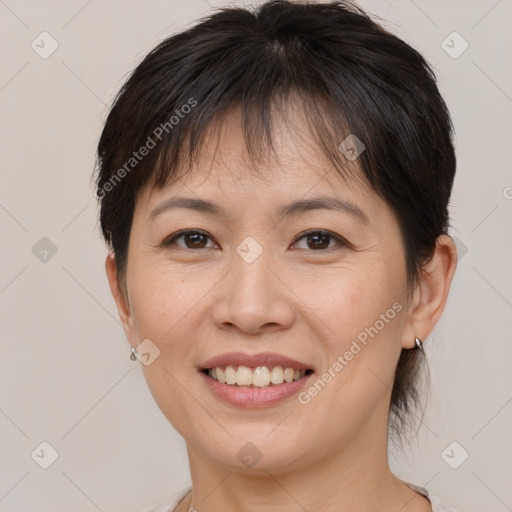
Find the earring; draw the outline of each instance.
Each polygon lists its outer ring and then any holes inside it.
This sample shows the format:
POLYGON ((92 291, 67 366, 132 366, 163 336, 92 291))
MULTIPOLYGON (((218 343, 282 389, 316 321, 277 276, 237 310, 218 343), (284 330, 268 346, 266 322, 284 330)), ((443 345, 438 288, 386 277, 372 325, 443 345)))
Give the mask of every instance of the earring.
POLYGON ((421 339, 417 337, 415 337, 414 340, 415 345, 414 349, 417 350, 423 350, 423 343, 421 339))
POLYGON ((131 350, 130 359, 133 361, 137 360, 137 353, 134 347, 132 347, 131 350))

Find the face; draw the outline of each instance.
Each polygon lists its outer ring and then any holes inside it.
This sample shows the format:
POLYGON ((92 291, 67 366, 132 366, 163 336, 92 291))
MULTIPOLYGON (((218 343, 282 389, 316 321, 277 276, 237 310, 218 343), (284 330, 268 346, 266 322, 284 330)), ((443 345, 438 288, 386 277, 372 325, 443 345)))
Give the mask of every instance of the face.
POLYGON ((224 123, 218 145, 204 147, 199 161, 190 173, 164 189, 148 189, 137 199, 130 239, 126 277, 126 315, 124 326, 132 347, 147 339, 161 352, 143 371, 150 390, 163 413, 196 452, 224 467, 242 472, 249 465, 245 456, 260 457, 258 469, 276 472, 324 460, 338 451, 375 442, 385 434, 394 372, 402 347, 410 344, 405 335, 408 324, 406 266, 398 223, 390 207, 373 193, 352 168, 352 177, 342 178, 307 140, 299 140, 296 133, 305 133, 304 128, 289 131, 282 124, 276 132, 279 160, 261 166, 257 175, 249 168, 238 118, 232 116, 224 123), (222 379, 244 383, 243 387, 222 383, 222 379))

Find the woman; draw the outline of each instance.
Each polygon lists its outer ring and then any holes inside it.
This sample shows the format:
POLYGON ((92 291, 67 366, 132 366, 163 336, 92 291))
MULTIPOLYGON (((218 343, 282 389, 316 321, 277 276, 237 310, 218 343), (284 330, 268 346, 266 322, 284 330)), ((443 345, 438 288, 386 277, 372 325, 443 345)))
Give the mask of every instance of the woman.
POLYGON ((134 361, 139 360, 153 397, 168 420, 186 440, 193 486, 157 509, 178 511, 367 510, 414 512, 448 509, 425 490, 399 479, 390 471, 387 455, 388 436, 404 433, 419 398, 419 373, 424 362, 423 344, 442 314, 456 265, 456 249, 448 231, 448 204, 456 167, 450 116, 427 63, 413 48, 375 23, 361 9, 347 2, 322 3, 266 2, 253 12, 239 8, 225 9, 159 44, 138 66, 120 92, 109 115, 99 143, 97 188, 102 231, 111 250, 105 267, 134 361))

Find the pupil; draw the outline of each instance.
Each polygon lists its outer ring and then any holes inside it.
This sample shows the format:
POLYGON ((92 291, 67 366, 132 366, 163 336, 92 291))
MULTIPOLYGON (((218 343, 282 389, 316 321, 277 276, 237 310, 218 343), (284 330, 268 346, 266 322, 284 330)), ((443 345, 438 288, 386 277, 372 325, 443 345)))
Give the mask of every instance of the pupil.
MULTIPOLYGON (((204 246, 204 242, 201 246, 201 241, 205 242, 204 241, 204 240, 200 240, 205 237, 201 234, 196 233, 194 234, 190 234, 186 236, 187 240, 187 242, 190 242, 193 246, 197 248, 199 245, 201 248, 204 246)), ((186 244, 189 245, 189 243, 186 244)))
POLYGON ((316 249, 323 249, 328 248, 329 242, 329 235, 323 234, 318 234, 314 235, 310 235, 308 238, 308 243, 312 245, 313 246, 309 248, 316 249))

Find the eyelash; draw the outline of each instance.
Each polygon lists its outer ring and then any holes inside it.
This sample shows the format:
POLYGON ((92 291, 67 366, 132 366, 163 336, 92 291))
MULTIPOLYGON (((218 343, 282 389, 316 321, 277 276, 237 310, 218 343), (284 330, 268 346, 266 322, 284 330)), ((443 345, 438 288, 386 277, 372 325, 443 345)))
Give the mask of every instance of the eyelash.
MULTIPOLYGON (((349 242, 343 238, 329 231, 319 229, 315 229, 304 232, 297 236, 293 242, 293 245, 305 237, 315 235, 322 235, 327 236, 336 241, 338 246, 345 247, 350 246, 349 242)), ((196 234, 202 235, 211 240, 213 240, 206 232, 195 229, 188 230, 182 230, 170 236, 162 242, 161 246, 168 248, 172 245, 176 245, 175 241, 187 235, 196 234)), ((329 247, 326 249, 316 249, 318 250, 308 249, 308 252, 325 252, 337 248, 335 247, 329 247)), ((202 249, 210 249, 211 247, 197 249, 185 247, 177 246, 179 249, 195 251, 202 249)))

